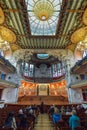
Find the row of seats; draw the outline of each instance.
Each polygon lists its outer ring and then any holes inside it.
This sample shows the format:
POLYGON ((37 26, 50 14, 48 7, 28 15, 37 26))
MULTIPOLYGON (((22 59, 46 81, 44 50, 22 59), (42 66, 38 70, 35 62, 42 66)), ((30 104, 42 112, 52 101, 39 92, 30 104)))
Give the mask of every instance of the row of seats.
MULTIPOLYGON (((56 123, 54 123, 55 130, 71 130, 71 128, 69 126, 69 119, 71 115, 65 115, 63 114, 61 119, 56 123)), ((81 107, 81 111, 80 109, 76 111, 78 112, 77 113, 80 119, 81 126, 79 127, 77 127, 73 130, 87 130, 87 114, 85 113, 84 112, 82 108, 81 107)), ((49 117, 52 122, 53 120, 53 118, 52 113, 49 113, 49 117)))
MULTIPOLYGON (((9 130, 11 128, 3 128, 4 123, 6 119, 8 113, 13 111, 14 112, 14 116, 16 120, 16 124, 18 124, 19 124, 20 120, 18 117, 18 112, 21 108, 24 109, 24 106, 20 106, 19 108, 19 106, 14 108, 14 107, 9 108, 9 106, 4 107, 6 108, 0 109, 0 129, 3 130, 1 129, 5 130, 9 130)), ((35 123, 33 119, 28 117, 27 119, 28 127, 26 128, 19 128, 18 125, 16 126, 18 127, 17 130, 32 130, 34 126, 34 122, 35 123)), ((35 110, 35 113, 34 113, 36 117, 38 116, 38 112, 39 111, 35 110)))

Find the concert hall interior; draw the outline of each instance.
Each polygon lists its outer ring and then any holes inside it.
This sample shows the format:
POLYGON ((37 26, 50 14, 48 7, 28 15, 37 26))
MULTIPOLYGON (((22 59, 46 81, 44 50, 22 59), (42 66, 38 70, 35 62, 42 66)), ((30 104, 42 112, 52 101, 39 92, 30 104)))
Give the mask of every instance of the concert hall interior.
MULTIPOLYGON (((74 106, 75 108, 79 105, 83 106, 86 111, 87 109, 87 0, 0 0, 0 108, 5 109, 7 106, 8 110, 12 110, 10 109, 17 110, 22 107, 36 104, 40 108, 41 103, 45 104, 44 112, 47 113, 49 107, 53 104, 60 107, 63 106, 68 107, 74 106)), ((40 130, 33 126, 27 130, 40 130)), ((55 130, 63 130, 56 127, 55 130)), ((87 125, 85 126, 85 130, 87 129, 87 125)), ((51 130, 50 126, 47 130, 51 130)), ((42 115, 36 114, 40 116, 42 115)))

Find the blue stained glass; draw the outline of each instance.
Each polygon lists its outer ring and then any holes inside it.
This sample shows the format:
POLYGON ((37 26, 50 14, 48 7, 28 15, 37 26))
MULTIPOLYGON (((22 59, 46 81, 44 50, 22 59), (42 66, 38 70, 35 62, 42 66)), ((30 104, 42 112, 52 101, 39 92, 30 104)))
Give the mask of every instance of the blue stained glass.
POLYGON ((45 59, 49 58, 49 54, 37 54, 37 57, 40 59, 45 59))

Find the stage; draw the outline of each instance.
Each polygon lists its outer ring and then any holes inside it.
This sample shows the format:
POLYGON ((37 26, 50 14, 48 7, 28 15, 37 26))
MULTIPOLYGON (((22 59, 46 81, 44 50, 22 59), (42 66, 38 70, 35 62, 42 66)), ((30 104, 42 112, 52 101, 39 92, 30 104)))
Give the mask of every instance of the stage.
POLYGON ((41 104, 42 100, 44 103, 44 104, 49 105, 55 104, 56 105, 61 105, 59 104, 63 105, 61 104, 65 105, 63 104, 69 104, 68 99, 67 97, 59 96, 21 96, 23 97, 19 97, 18 100, 18 104, 25 104, 29 105, 34 104, 38 105, 41 104))

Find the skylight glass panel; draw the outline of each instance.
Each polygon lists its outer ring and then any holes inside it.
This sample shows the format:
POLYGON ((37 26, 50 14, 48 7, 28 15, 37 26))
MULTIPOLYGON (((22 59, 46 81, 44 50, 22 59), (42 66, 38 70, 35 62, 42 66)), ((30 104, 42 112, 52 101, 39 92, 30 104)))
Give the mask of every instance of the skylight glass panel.
POLYGON ((40 59, 48 59, 49 58, 49 54, 37 54, 37 57, 40 59))
POLYGON ((31 34, 34 35, 54 35, 56 34, 56 30, 59 17, 59 15, 61 8, 62 0, 25 0, 27 6, 28 16, 30 24, 31 34))

